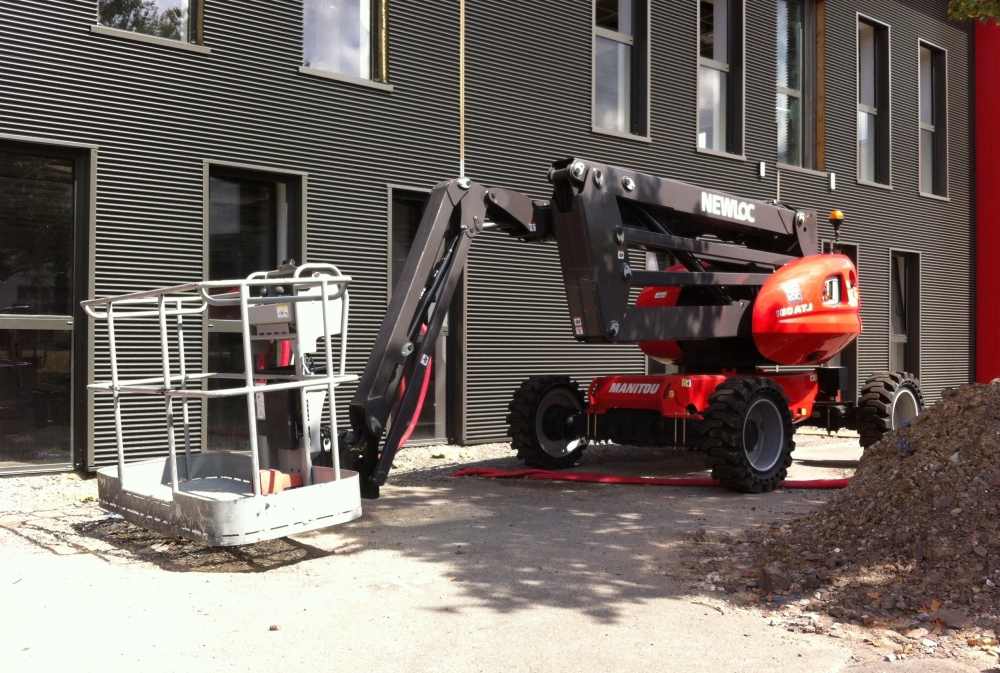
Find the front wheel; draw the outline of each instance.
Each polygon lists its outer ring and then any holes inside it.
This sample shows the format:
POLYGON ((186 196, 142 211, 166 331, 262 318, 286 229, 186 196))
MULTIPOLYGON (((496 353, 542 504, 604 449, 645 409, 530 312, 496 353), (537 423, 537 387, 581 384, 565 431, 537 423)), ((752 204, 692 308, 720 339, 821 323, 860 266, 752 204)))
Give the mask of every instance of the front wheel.
POLYGON ((585 440, 577 430, 581 418, 585 411, 584 399, 577 383, 565 376, 543 376, 530 378, 521 384, 511 400, 507 419, 513 449, 517 451, 517 457, 530 467, 553 470, 570 467, 579 460, 585 448, 585 440))
POLYGON ((743 377, 726 380, 718 386, 709 399, 709 405, 703 414, 704 420, 701 437, 701 448, 707 455, 706 463, 712 470, 712 478, 720 481, 722 486, 730 490, 749 493, 758 493, 774 490, 786 476, 794 446, 791 413, 788 400, 783 391, 773 380, 759 377, 743 377))
POLYGON ((882 372, 869 378, 862 389, 858 405, 858 416, 857 423, 861 447, 866 448, 879 441, 888 432, 898 430, 911 421, 925 409, 920 381, 914 375, 904 372, 882 372))

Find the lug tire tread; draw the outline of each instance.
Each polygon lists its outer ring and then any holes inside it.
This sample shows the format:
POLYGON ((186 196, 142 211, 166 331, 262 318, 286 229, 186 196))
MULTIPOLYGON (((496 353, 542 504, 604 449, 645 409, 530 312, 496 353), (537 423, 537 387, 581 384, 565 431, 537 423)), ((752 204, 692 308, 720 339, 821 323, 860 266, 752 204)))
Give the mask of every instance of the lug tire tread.
POLYGON ((703 413, 704 423, 701 436, 701 449, 706 455, 706 465, 712 469, 712 478, 718 480, 725 489, 746 493, 760 493, 774 490, 787 475, 787 469, 791 464, 791 456, 794 446, 792 431, 792 416, 789 407, 790 401, 774 380, 763 377, 740 377, 729 379, 720 384, 709 398, 709 405, 703 413), (786 449, 774 467, 765 474, 756 473, 750 464, 741 445, 741 423, 748 404, 758 394, 770 395, 782 413, 785 436, 786 449))
POLYGON ((508 414, 506 418, 512 449, 517 452, 517 456, 526 466, 539 469, 554 470, 564 469, 576 465, 583 453, 585 445, 580 446, 565 456, 555 457, 545 452, 538 439, 538 433, 542 430, 536 427, 535 419, 538 406, 546 394, 554 388, 561 387, 572 391, 581 402, 581 408, 585 408, 584 399, 578 384, 567 376, 536 376, 525 380, 515 392, 508 407, 508 414))
POLYGON ((857 423, 861 447, 866 448, 880 441, 884 435, 892 429, 892 415, 893 401, 901 388, 909 388, 915 395, 920 413, 926 408, 919 379, 909 372, 880 372, 869 377, 862 389, 858 400, 857 423))

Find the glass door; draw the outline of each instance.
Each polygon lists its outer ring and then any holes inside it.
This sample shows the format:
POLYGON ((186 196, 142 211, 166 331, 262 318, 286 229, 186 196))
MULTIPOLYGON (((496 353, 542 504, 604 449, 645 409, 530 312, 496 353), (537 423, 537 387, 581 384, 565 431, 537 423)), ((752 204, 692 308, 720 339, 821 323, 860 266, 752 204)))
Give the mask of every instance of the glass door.
POLYGON ((0 150, 0 473, 72 467, 72 357, 74 298, 74 239, 76 216, 76 159, 43 152, 0 150))
MULTIPOLYGON (((298 178, 274 175, 262 172, 213 168, 209 180, 208 280, 242 279, 255 272, 272 270, 290 258, 301 264, 301 238, 297 205, 302 181, 298 178)), ((208 372, 243 373, 244 359, 240 324, 237 311, 229 313, 212 308, 209 315, 207 335, 207 354, 208 372)), ((249 449, 246 401, 241 397, 209 399, 207 415, 207 449, 241 451, 249 449)), ((243 381, 212 381, 209 387, 242 386, 243 381)))
MULTIPOLYGON (((408 443, 415 445, 424 445, 448 442, 447 421, 448 400, 447 371, 448 336, 448 321, 447 316, 436 343, 431 370, 431 377, 420 415, 408 443)), ((429 195, 425 193, 393 189, 391 208, 391 257, 389 282, 391 291, 400 275, 418 229, 429 195)))

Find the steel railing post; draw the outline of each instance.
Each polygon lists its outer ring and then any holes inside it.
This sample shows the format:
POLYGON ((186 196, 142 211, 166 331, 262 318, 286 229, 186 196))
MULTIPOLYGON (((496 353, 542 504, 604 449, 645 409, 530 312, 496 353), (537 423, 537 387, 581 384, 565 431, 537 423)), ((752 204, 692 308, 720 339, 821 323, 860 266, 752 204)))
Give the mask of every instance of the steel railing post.
POLYGON ((161 354, 163 377, 163 384, 167 430, 167 439, 170 465, 171 487, 173 493, 178 493, 179 487, 174 430, 173 403, 173 397, 166 393, 169 388, 171 378, 170 374, 168 336, 166 318, 166 295, 160 295, 158 303, 161 344, 161 354))
POLYGON ((257 496, 261 495, 261 491, 256 423, 256 411, 253 375, 253 359, 251 349, 249 314, 248 307, 249 287, 245 282, 240 284, 240 305, 242 328, 242 338, 244 354, 245 379, 249 432, 252 473, 251 477, 252 481, 253 494, 257 496))
MULTIPOLYGON (((187 390, 186 365, 186 355, 184 337, 182 309, 182 299, 177 298, 176 302, 177 310, 177 326, 179 357, 179 364, 181 380, 181 390, 187 390)), ((185 479, 190 482, 191 476, 191 450, 190 423, 188 397, 182 396, 182 409, 185 449, 185 479)))
POLYGON ((106 303, 107 309, 107 318, 113 401, 113 409, 117 448, 118 476, 121 488, 124 489, 124 449, 120 392, 118 386, 118 374, 116 344, 113 310, 113 302, 109 301, 106 303))
MULTIPOLYGON (((331 455, 335 482, 341 479, 340 469, 338 433, 336 413, 335 392, 331 338, 329 322, 329 301, 327 280, 323 280, 321 285, 322 308, 326 370, 330 411, 331 455)), ((345 336, 342 331, 341 338, 343 343, 345 336)), ((343 359, 340 366, 343 370, 343 359)))

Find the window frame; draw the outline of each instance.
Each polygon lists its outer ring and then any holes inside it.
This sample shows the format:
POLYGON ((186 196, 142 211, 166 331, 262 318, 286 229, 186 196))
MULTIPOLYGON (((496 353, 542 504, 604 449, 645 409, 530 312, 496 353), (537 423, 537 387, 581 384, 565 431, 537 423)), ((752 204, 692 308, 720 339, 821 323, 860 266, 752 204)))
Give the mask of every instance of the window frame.
POLYGON ((912 249, 889 247, 887 256, 888 268, 890 276, 887 288, 889 295, 886 308, 887 326, 887 371, 903 371, 892 369, 893 345, 899 342, 898 335, 893 335, 892 318, 893 299, 892 294, 892 276, 895 272, 895 257, 900 256, 906 258, 907 267, 906 292, 907 332, 902 340, 906 345, 906 356, 909 361, 906 365, 906 371, 919 378, 921 361, 921 314, 923 285, 922 280, 922 252, 912 249))
POLYGON ((918 38, 917 43, 918 112, 917 118, 918 168, 917 186, 919 196, 937 200, 950 201, 949 120, 948 110, 949 106, 948 77, 949 60, 948 50, 924 39, 918 38), (942 193, 923 191, 920 172, 922 164, 922 152, 919 132, 925 127, 920 120, 920 111, 922 103, 923 93, 920 83, 920 48, 929 48, 933 58, 940 58, 942 66, 931 86, 939 87, 939 95, 932 102, 936 119, 933 130, 936 158, 934 169, 936 175, 934 180, 940 180, 942 193))
MULTIPOLYGON (((73 469, 93 469, 95 462, 95 425, 88 421, 95 416, 95 394, 85 386, 94 382, 96 359, 94 345, 96 337, 96 322, 86 317, 79 300, 93 297, 97 271, 96 241, 97 227, 97 175, 99 146, 95 144, 13 134, 0 133, 0 149, 71 158, 74 160, 77 184, 75 201, 74 250, 73 331, 71 351, 71 432, 70 463, 24 470, 17 473, 61 472, 73 469)), ((67 322, 64 316, 45 316, 39 322, 39 329, 47 329, 47 322, 67 322)))
POLYGON ((855 34, 855 72, 856 84, 855 107, 855 150, 856 184, 892 190, 892 49, 892 25, 856 11, 855 34), (876 109, 861 105, 860 48, 859 28, 861 23, 866 23, 875 29, 875 94, 877 105, 876 109), (858 150, 857 112, 874 110, 878 135, 876 139, 875 180, 869 180, 861 178, 860 154, 858 150), (884 181, 878 178, 885 177, 884 181), (884 86, 879 85, 884 81, 884 86))
MULTIPOLYGON (((466 434, 465 391, 467 387, 466 355, 467 351, 466 312, 467 274, 463 273, 459 279, 441 336, 446 339, 445 372, 444 380, 437 382, 439 388, 434 392, 443 394, 445 402, 442 406, 446 441, 464 443, 466 434)), ((429 198, 432 188, 396 183, 386 183, 386 274, 386 307, 391 302, 393 288, 393 205, 396 192, 408 192, 412 194, 426 194, 429 198)), ((417 440, 413 446, 426 446, 437 440, 417 440)))
POLYGON ((641 37, 635 35, 629 36, 596 26, 597 0, 591 0, 591 129, 592 133, 605 135, 643 142, 651 142, 650 118, 651 60, 651 9, 649 0, 633 0, 633 15, 637 14, 636 10, 638 2, 643 4, 638 16, 645 16, 641 24, 643 33, 641 37), (636 109, 635 100, 637 95, 635 86, 637 82, 641 84, 643 103, 640 107, 644 131, 641 133, 620 131, 603 127, 597 125, 596 86, 597 36, 631 45, 633 49, 632 70, 638 63, 641 67, 642 73, 632 73, 633 114, 636 109), (637 58, 635 54, 637 50, 642 54, 637 58))
POLYGON ((129 39, 135 41, 205 54, 210 54, 212 50, 204 45, 204 8, 206 0, 190 0, 189 7, 189 31, 193 30, 195 34, 195 40, 184 41, 161 37, 144 33, 105 26, 100 23, 98 3, 95 1, 95 23, 89 27, 92 34, 129 39))
MULTIPOLYGON (((366 78, 310 66, 300 62, 297 71, 301 74, 342 82, 359 85, 390 92, 395 88, 389 82, 389 51, 388 0, 371 0, 371 34, 370 41, 371 77, 366 78)), ((305 61, 305 5, 303 2, 300 29, 301 61, 305 61)))
POLYGON ((696 80, 694 114, 694 144, 696 152, 743 161, 746 161, 746 6, 746 0, 725 0, 729 5, 729 42, 730 62, 725 64, 701 56, 701 0, 696 0, 696 18, 694 31, 695 75, 696 80), (700 94, 700 69, 703 64, 731 75, 734 69, 738 70, 739 78, 727 77, 727 106, 726 113, 727 133, 727 149, 723 151, 700 146, 698 139, 700 132, 700 117, 698 105, 700 94), (738 49, 733 49, 733 16, 738 17, 738 49), (731 150, 729 144, 730 140, 736 140, 739 146, 731 150), (738 90, 737 104, 733 104, 733 91, 738 90), (739 12, 735 14, 731 11, 734 4, 738 4, 739 12), (733 53, 738 59, 738 63, 733 63, 733 53), (718 66, 726 66, 724 71, 718 66))
POLYGON ((781 86, 775 82, 775 99, 782 94, 797 98, 800 102, 800 145, 801 149, 800 164, 791 164, 776 160, 777 168, 825 175, 825 149, 823 121, 825 116, 821 110, 825 103, 823 36, 825 29, 825 11, 824 0, 791 0, 802 3, 803 11, 803 39, 800 58, 800 89, 796 90, 781 86))

